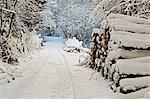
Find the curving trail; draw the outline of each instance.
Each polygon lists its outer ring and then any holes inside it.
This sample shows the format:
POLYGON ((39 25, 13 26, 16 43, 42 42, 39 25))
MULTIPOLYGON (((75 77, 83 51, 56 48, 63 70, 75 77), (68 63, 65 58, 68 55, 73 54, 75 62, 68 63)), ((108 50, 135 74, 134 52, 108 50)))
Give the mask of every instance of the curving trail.
POLYGON ((25 72, 24 73, 23 77, 18 79, 10 84, 1 88, 0 89, 0 99, 98 99, 94 97, 112 96, 116 96, 115 95, 110 89, 107 82, 101 77, 97 74, 96 74, 90 79, 93 72, 92 70, 80 66, 76 66, 74 65, 78 64, 79 56, 81 54, 68 53, 63 51, 63 46, 64 46, 62 38, 49 38, 49 41, 44 48, 36 54, 32 56, 32 59, 26 63, 22 63, 22 64, 29 65, 28 67, 29 67, 27 71, 25 72))

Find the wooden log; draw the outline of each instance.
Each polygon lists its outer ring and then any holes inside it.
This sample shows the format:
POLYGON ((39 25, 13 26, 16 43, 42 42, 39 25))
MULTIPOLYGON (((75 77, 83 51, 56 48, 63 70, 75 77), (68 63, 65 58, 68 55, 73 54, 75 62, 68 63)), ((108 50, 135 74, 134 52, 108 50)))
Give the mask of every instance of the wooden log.
POLYGON ((150 57, 140 57, 142 58, 127 59, 122 59, 116 60, 116 64, 112 65, 115 67, 113 68, 117 68, 119 73, 121 74, 125 74, 130 75, 131 74, 136 75, 140 74, 138 75, 149 75, 150 73, 150 60, 149 62, 150 58, 150 57))
POLYGON ((118 19, 108 19, 109 22, 111 27, 116 31, 123 31, 135 33, 148 34, 150 34, 150 25, 138 24, 132 23, 124 20, 118 19))
POLYGON ((118 31, 112 31, 111 34, 110 40, 116 42, 121 48, 122 46, 127 47, 139 48, 148 49, 150 46, 150 41, 149 37, 150 39, 150 34, 137 34, 128 32, 118 31))
POLYGON ((120 91, 124 93, 126 93, 138 90, 143 88, 150 87, 150 82, 149 84, 150 80, 150 76, 145 76, 147 77, 143 77, 131 78, 121 79, 119 83, 120 87, 119 85, 120 89, 120 91))
POLYGON ((106 18, 109 19, 119 19, 133 23, 140 24, 150 25, 150 20, 148 19, 147 19, 136 17, 126 15, 118 14, 111 14, 106 18))
POLYGON ((108 60, 119 59, 117 58, 122 59, 128 59, 141 57, 150 56, 150 50, 130 50, 120 49, 119 47, 119 49, 111 51, 108 53, 107 60, 108 60))

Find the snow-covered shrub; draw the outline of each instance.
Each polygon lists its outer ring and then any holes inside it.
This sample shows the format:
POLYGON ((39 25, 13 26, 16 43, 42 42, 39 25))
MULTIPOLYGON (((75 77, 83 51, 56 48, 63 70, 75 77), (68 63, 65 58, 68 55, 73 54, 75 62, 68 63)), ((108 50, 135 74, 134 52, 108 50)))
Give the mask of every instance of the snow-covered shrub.
POLYGON ((65 40, 65 45, 66 43, 67 47, 63 49, 66 51, 69 52, 80 52, 80 48, 83 47, 83 43, 84 42, 80 41, 74 37, 72 38, 74 39, 69 38, 66 42, 65 40))
POLYGON ((80 41, 74 37, 73 38, 69 38, 69 39, 65 41, 65 43, 67 47, 64 48, 65 51, 70 52, 83 52, 90 53, 90 49, 83 47, 83 43, 84 42, 80 41))
POLYGON ((74 37, 72 38, 74 39, 70 39, 70 38, 65 42, 68 47, 82 47, 83 42, 81 41, 80 41, 74 37))

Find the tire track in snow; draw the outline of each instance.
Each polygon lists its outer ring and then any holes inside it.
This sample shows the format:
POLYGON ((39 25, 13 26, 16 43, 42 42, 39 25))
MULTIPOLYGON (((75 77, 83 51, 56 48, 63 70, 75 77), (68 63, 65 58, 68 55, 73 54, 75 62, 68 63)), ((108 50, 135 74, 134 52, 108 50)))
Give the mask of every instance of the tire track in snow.
POLYGON ((56 49, 52 50, 52 55, 53 53, 52 57, 53 56, 51 61, 49 62, 52 67, 55 68, 58 79, 59 77, 57 92, 57 98, 55 99, 73 99, 70 93, 71 92, 69 83, 67 82, 69 81, 68 78, 69 78, 68 73, 67 73, 64 65, 64 61, 61 57, 61 55, 59 51, 57 50, 59 49, 56 49))
POLYGON ((66 69, 70 79, 72 90, 74 98, 74 99, 78 99, 77 98, 74 85, 73 80, 72 74, 70 68, 70 67, 67 62, 66 57, 62 51, 60 50, 57 51, 61 54, 61 55, 64 61, 66 69))
MULTIPOLYGON (((24 86, 25 87, 21 90, 24 91, 29 89, 27 89, 30 85, 28 84, 32 84, 35 79, 38 78, 38 74, 42 71, 46 64, 46 63, 48 60, 50 56, 50 48, 46 49, 48 50, 48 55, 47 53, 45 58, 41 57, 40 56, 41 60, 40 58, 39 61, 37 64, 33 64, 35 65, 31 67, 34 69, 35 66, 40 66, 35 72, 35 70, 31 70, 28 72, 27 73, 31 75, 31 76, 23 80, 23 81, 20 85, 20 86, 24 86)), ((21 92, 18 97, 19 98, 13 98, 16 99, 22 99, 21 96, 22 95, 24 94, 20 94, 24 92, 21 92)), ((37 61, 37 60, 33 60, 36 61, 37 61)))
MULTIPOLYGON (((57 96, 58 91, 57 93, 58 85, 58 83, 56 79, 53 78, 57 78, 57 77, 53 71, 55 71, 52 65, 51 64, 51 59, 55 59, 53 57, 53 49, 49 48, 52 46, 50 45, 46 45, 49 47, 48 50, 49 53, 46 55, 48 55, 45 59, 44 57, 45 61, 44 60, 42 65, 41 63, 41 67, 42 67, 39 72, 34 76, 36 76, 31 83, 33 84, 33 86, 29 86, 28 91, 27 89, 25 95, 23 95, 23 97, 28 96, 33 96, 29 98, 29 99, 40 99, 42 98, 47 99, 59 99, 54 97, 58 97, 57 96), (38 97, 42 97, 40 98, 38 97)), ((28 99, 28 98, 22 98, 24 99, 28 99)))
MULTIPOLYGON (((48 62, 51 67, 56 70, 55 77, 58 77, 59 80, 55 86, 56 86, 58 87, 54 89, 58 91, 55 91, 57 95, 56 97, 58 97, 55 99, 75 99, 73 95, 72 89, 70 81, 70 78, 67 71, 66 67, 64 63, 64 60, 60 52, 59 53, 60 48, 58 49, 51 49, 52 53, 51 51, 52 55, 51 60, 48 62)), ((52 99, 54 99, 53 97, 52 99)))

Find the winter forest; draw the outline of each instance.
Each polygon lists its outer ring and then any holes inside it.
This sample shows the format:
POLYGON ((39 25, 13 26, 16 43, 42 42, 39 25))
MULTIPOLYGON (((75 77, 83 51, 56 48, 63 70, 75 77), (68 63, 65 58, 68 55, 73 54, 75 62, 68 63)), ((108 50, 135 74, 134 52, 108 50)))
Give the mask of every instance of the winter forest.
POLYGON ((150 0, 0 0, 0 99, 150 99, 150 0))

